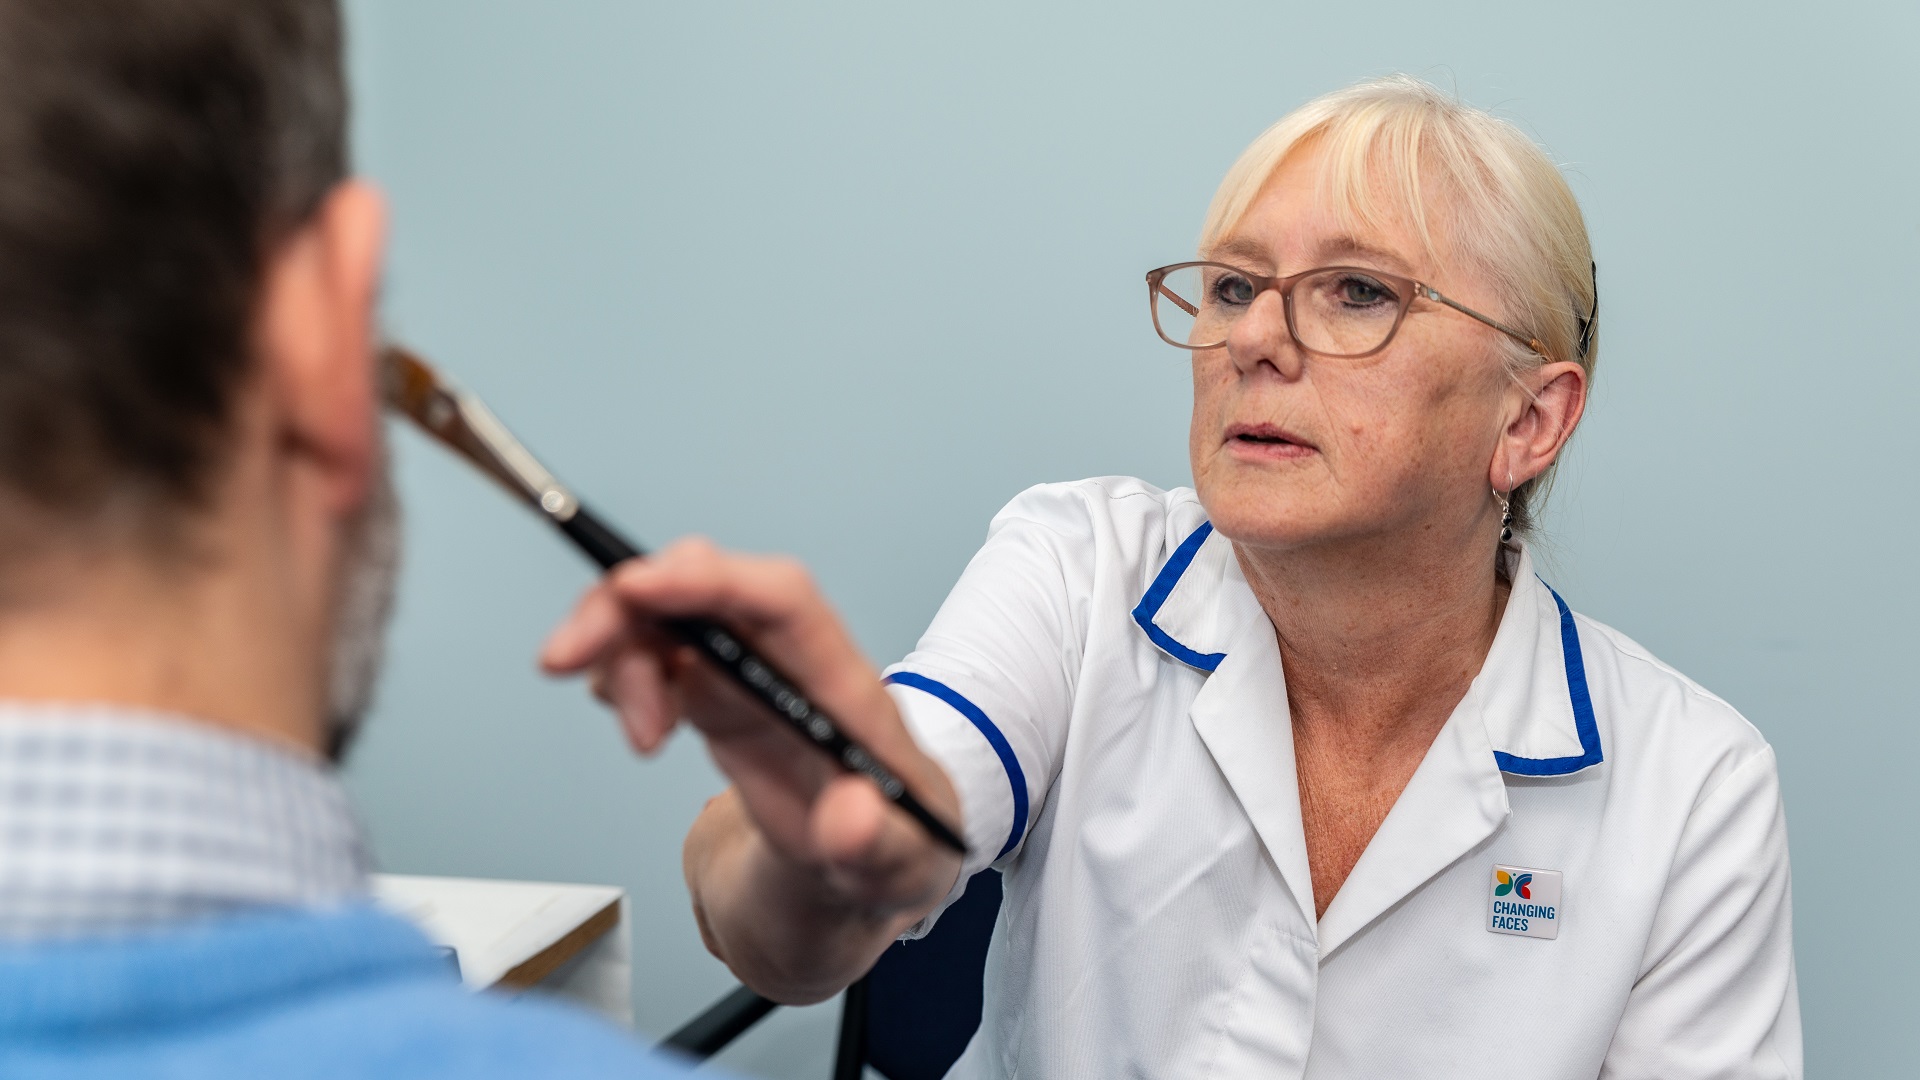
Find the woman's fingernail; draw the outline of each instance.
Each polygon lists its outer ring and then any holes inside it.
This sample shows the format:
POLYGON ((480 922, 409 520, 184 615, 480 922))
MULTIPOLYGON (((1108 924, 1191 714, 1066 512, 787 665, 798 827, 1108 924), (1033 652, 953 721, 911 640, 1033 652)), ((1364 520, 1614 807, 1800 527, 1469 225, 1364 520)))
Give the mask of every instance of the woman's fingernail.
POLYGON ((646 558, 634 558, 619 564, 611 574, 617 583, 630 585, 640 583, 652 575, 654 568, 653 560, 646 558))
POLYGON ((540 658, 543 663, 551 666, 560 663, 572 650, 575 636, 571 623, 565 623, 553 631, 542 647, 540 658))

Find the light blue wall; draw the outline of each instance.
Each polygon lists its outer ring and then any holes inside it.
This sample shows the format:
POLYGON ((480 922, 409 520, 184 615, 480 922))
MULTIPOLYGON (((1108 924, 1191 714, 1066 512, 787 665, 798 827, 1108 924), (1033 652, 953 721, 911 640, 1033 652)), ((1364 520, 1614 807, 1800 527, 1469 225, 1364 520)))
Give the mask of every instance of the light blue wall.
MULTIPOLYGON (((805 558, 878 660, 907 649, 1005 499, 1033 482, 1115 472, 1185 483, 1186 370, 1147 327, 1140 273, 1187 254, 1216 179, 1255 132, 1303 99, 1366 75, 1410 70, 1518 118, 1564 162, 1596 237, 1605 308, 1599 391, 1553 503, 1551 577, 1578 607, 1620 628, 1745 711, 1778 747, 1792 828, 1803 999, 1814 1075, 1891 1075, 1920 1055, 1920 937, 1908 913, 1920 897, 1914 538, 1920 526, 1915 315, 1920 309, 1919 5, 1581 4, 774 4, 372 0, 351 4, 360 160, 394 203, 389 324, 491 400, 540 453, 642 539, 692 533, 805 558)), ((408 434, 397 448, 411 531, 405 588, 381 708, 349 772, 385 864, 397 870, 619 882, 634 893, 640 1026, 663 1033, 729 984, 697 943, 678 869, 679 837, 718 780, 693 740, 638 764, 579 686, 548 684, 532 670, 535 645, 590 577, 578 557, 501 496, 408 434)), ((733 1060, 767 1076, 824 1076, 829 1014, 819 1009, 756 1037, 733 1060)))

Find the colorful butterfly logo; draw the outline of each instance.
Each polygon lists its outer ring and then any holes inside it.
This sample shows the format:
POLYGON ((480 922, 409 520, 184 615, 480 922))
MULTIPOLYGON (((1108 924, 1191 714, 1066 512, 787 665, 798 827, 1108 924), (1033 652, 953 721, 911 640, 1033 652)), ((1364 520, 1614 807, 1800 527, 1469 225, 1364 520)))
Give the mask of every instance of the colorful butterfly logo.
POLYGON ((1503 870, 1496 870, 1497 885, 1495 891, 1495 896, 1502 896, 1516 892, 1523 899, 1531 899, 1530 886, 1533 877, 1532 873, 1522 873, 1515 876, 1503 870))

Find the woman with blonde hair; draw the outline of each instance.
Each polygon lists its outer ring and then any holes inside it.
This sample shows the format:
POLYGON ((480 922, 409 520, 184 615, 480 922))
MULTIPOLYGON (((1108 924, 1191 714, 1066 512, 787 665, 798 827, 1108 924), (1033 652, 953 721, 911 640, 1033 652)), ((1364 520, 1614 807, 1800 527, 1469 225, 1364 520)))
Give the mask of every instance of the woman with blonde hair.
POLYGON ((1197 258, 1148 273, 1151 326, 1192 361, 1191 490, 1111 477, 1031 488, 1006 507, 916 650, 881 679, 797 566, 685 543, 610 575, 547 646, 551 670, 591 670, 639 748, 651 751, 683 715, 701 730, 734 786, 706 808, 686 840, 686 873, 707 945, 753 988, 782 1001, 819 1001, 856 979, 895 938, 923 934, 977 870, 1000 867, 1007 889, 988 963, 984 1022, 952 1075, 1059 1077, 1793 1077, 1801 1073, 1785 829, 1772 750, 1737 712, 1612 629, 1579 615, 1537 575, 1527 544, 1546 479, 1584 412, 1600 343, 1595 269, 1580 210, 1558 170, 1518 128, 1406 77, 1365 82, 1306 104, 1259 137, 1230 170, 1206 216, 1197 258), (867 781, 834 772, 646 627, 688 613, 736 622, 969 841, 964 861, 935 844, 867 781))

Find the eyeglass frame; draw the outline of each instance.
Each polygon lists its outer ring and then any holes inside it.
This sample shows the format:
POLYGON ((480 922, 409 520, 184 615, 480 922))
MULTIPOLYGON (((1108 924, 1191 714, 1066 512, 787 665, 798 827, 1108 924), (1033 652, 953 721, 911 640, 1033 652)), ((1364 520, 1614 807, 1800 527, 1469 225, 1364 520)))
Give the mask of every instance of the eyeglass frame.
MULTIPOLYGON (((1197 319, 1198 310, 1162 284, 1169 273, 1193 267, 1216 267, 1240 275, 1255 286, 1254 300, 1269 290, 1279 292, 1290 340, 1303 351, 1332 359, 1361 359, 1378 354, 1391 344, 1414 300, 1422 298, 1444 305, 1517 340, 1551 363, 1553 355, 1538 339, 1461 304, 1416 279, 1368 268, 1339 265, 1313 268, 1283 277, 1264 276, 1230 264, 1207 260, 1173 263, 1146 273, 1151 317, 1158 335, 1169 344, 1192 351, 1223 347, 1227 341, 1198 345, 1174 341, 1159 324, 1157 297, 1164 295, 1179 308, 1197 319), (1311 348, 1302 341, 1296 327, 1292 296, 1293 286, 1306 277, 1336 271, 1350 271, 1396 286, 1400 299, 1394 322, 1380 344, 1363 353, 1337 354, 1311 348)), ((1591 324, 1591 317, 1582 320, 1582 353, 1591 324)))

